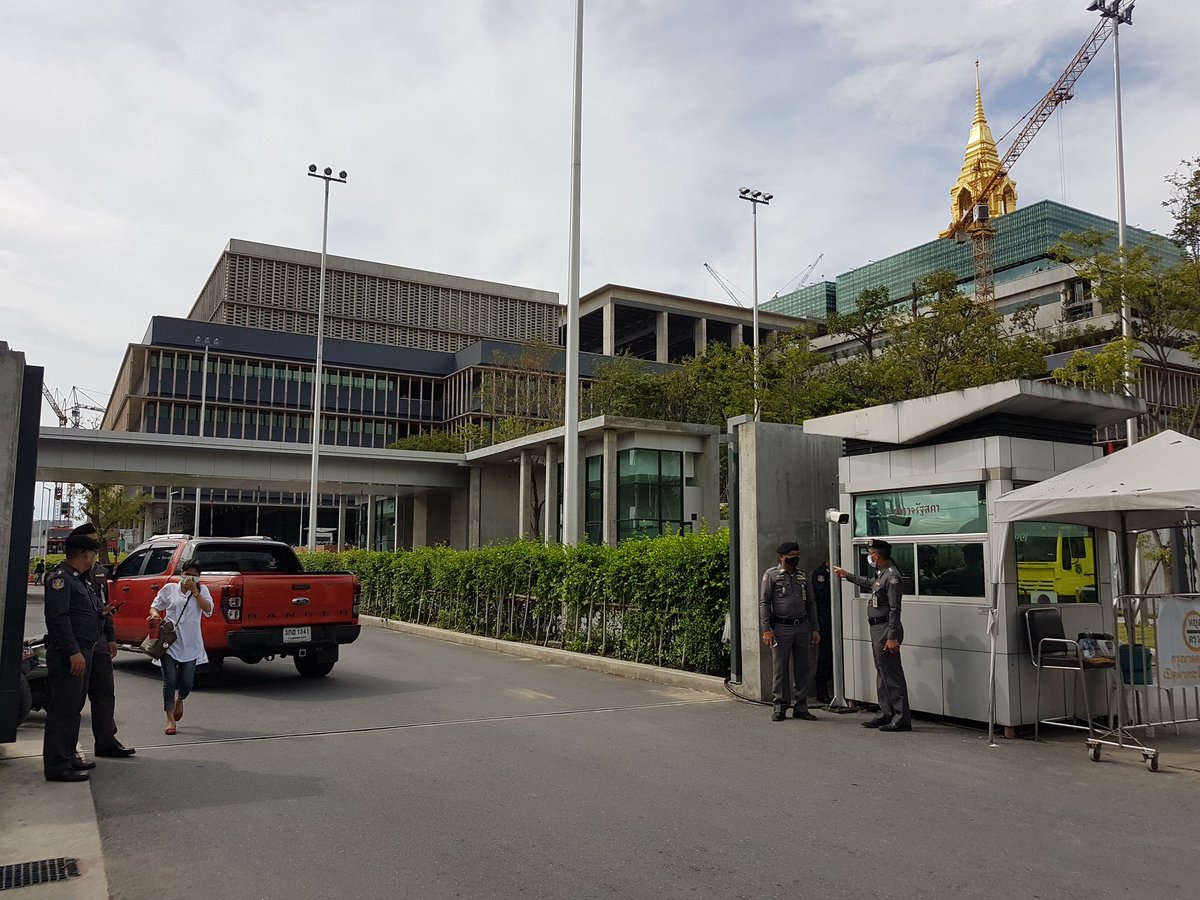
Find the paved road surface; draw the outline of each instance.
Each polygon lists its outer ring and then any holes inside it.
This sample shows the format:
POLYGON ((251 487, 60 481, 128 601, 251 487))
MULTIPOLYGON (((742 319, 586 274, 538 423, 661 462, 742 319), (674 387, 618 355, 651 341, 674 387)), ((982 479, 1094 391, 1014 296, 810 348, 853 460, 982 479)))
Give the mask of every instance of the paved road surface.
MULTIPOLYGON (((327 680, 301 680, 289 662, 229 663, 190 699, 177 737, 162 735, 159 671, 142 658, 123 655, 117 659, 120 738, 140 750, 133 761, 100 760, 92 782, 113 898, 530 897, 1183 897, 1194 892, 1194 800, 1200 785, 1194 772, 1147 773, 1132 754, 1089 763, 1079 742, 1007 742, 992 750, 977 732, 920 722, 911 736, 863 731, 859 714, 771 724, 761 707, 367 627, 327 680)), ((30 621, 41 615, 40 603, 30 602, 30 621)))

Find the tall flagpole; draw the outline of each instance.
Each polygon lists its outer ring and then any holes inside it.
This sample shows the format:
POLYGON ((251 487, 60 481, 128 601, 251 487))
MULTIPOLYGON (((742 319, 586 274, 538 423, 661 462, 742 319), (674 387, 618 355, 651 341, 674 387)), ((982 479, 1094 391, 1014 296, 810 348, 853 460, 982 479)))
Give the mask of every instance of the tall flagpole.
MULTIPOLYGON (((571 183, 571 194, 566 343, 564 434, 562 544, 575 545, 579 539, 578 527, 580 496, 579 433, 579 302, 581 135, 584 0, 577 0, 576 12, 571 183)), ((556 498, 550 497, 547 502, 554 503, 556 498)))

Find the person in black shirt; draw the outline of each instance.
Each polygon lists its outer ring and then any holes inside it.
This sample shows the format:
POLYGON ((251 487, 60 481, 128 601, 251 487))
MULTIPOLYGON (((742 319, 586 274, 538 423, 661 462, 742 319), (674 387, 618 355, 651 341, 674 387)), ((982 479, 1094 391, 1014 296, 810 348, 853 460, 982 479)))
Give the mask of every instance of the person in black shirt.
POLYGON ((75 751, 78 740, 82 708, 86 698, 93 650, 102 635, 100 596, 90 575, 100 548, 95 526, 88 524, 73 530, 66 540, 66 560, 48 572, 45 581, 45 618, 48 632, 47 653, 48 698, 43 746, 44 775, 47 781, 76 782, 88 780, 87 770, 96 764, 78 761, 75 751))

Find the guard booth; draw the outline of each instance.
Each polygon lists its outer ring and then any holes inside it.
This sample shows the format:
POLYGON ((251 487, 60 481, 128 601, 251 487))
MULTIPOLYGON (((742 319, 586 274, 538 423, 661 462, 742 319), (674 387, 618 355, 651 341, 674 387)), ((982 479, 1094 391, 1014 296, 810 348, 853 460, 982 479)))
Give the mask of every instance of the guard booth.
MULTIPOLYGON (((988 627, 990 610, 996 605, 996 724, 1009 728, 1035 722, 1036 681, 1021 613, 1026 606, 1053 604, 1060 609, 1066 634, 1088 631, 1112 633, 1112 558, 1106 534, 1084 526, 1035 522, 1015 523, 1006 542, 1004 525, 995 523, 994 504, 998 496, 1082 465, 1103 455, 1094 442, 1095 427, 1120 422, 1143 411, 1142 400, 1046 383, 1017 380, 808 420, 804 432, 843 438, 845 448, 839 463, 839 505, 850 521, 841 528, 839 551, 844 569, 870 574, 864 546, 870 537, 883 537, 893 545, 893 559, 905 577, 902 619, 904 627, 903 662, 913 711, 982 722, 989 718, 992 643, 988 627)), ((866 618, 867 595, 849 582, 840 583, 846 698, 871 703, 876 701, 876 680, 866 618)), ((1069 675, 1066 682, 1043 683, 1041 717, 1071 714, 1076 700, 1069 675)), ((1105 696, 1098 680, 1092 696, 1105 696)))

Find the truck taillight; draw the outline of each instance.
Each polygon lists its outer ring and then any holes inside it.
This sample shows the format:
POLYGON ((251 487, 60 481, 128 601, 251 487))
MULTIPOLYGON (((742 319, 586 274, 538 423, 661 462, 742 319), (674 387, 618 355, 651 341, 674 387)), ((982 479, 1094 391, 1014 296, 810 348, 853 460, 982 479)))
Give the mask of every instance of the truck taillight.
POLYGON ((228 585, 222 587, 221 595, 221 603, 222 613, 225 619, 230 622, 240 621, 241 617, 242 597, 238 596, 232 596, 232 586, 228 585))
POLYGON ((352 609, 352 615, 357 617, 360 613, 361 595, 361 585, 356 578, 354 585, 352 609))

